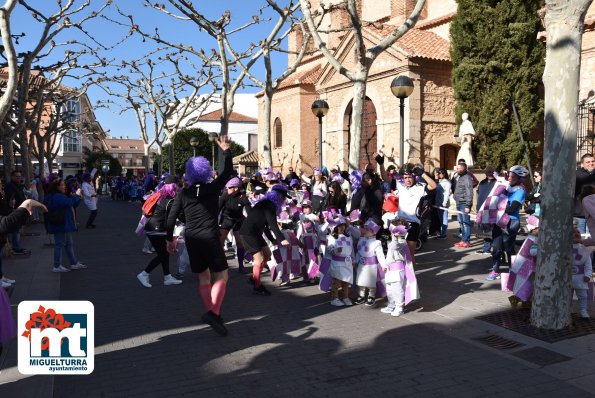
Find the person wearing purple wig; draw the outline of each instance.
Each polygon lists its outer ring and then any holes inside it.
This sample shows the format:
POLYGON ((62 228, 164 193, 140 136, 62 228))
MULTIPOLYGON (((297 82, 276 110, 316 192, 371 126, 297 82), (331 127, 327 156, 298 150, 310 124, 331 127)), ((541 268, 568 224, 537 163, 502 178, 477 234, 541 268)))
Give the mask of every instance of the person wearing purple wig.
POLYGON ((269 296, 271 294, 261 283, 260 278, 263 267, 271 257, 271 252, 266 242, 262 236, 264 232, 272 242, 280 242, 283 246, 290 245, 280 230, 277 223, 277 217, 280 213, 285 200, 288 196, 286 186, 282 184, 278 184, 271 187, 271 189, 253 206, 239 231, 245 250, 253 256, 253 266, 251 282, 254 284, 253 293, 258 295, 269 296))
POLYGON ((213 179, 213 171, 207 159, 200 156, 191 158, 187 161, 185 179, 189 185, 176 196, 167 219, 167 248, 170 253, 175 252, 175 245, 173 241, 173 233, 176 221, 180 217, 185 219, 185 242, 192 272, 199 274, 199 293, 207 312, 202 317, 203 322, 207 323, 220 335, 227 336, 227 330, 221 317, 221 307, 226 291, 226 285, 228 278, 228 266, 225 254, 219 240, 218 209, 219 196, 229 178, 233 170, 229 136, 220 136, 216 142, 223 152, 223 170, 218 177, 213 179))
POLYGON ((171 208, 177 193, 177 179, 173 176, 167 176, 163 181, 162 187, 157 191, 160 195, 158 201, 154 207, 152 216, 148 219, 144 227, 146 235, 156 252, 156 257, 150 261, 145 270, 138 274, 137 278, 143 286, 148 288, 152 287, 149 280, 149 273, 161 264, 164 276, 164 285, 176 285, 183 282, 175 278, 170 274, 169 265, 169 255, 166 242, 166 229, 167 215, 171 208))

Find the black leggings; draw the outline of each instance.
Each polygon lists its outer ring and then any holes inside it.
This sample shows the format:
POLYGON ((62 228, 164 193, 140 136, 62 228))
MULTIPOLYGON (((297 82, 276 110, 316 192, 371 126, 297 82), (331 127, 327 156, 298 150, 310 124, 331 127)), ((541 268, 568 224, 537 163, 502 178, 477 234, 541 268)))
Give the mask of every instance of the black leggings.
POLYGON ((89 227, 94 224, 93 223, 97 215, 98 210, 92 210, 90 213, 89 217, 86 224, 86 227, 89 227))
POLYGON ((146 267, 145 272, 149 273, 157 267, 161 263, 163 271, 164 276, 170 275, 169 266, 169 254, 166 247, 166 235, 146 235, 154 248, 156 253, 156 257, 152 259, 146 267))

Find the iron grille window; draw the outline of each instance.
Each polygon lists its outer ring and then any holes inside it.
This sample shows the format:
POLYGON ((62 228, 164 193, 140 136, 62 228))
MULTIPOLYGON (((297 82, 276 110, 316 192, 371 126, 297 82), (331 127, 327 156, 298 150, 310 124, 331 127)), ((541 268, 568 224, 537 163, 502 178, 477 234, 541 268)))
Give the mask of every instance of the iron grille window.
POLYGON ((279 118, 276 118, 274 123, 275 139, 275 147, 278 148, 282 147, 282 124, 279 118))

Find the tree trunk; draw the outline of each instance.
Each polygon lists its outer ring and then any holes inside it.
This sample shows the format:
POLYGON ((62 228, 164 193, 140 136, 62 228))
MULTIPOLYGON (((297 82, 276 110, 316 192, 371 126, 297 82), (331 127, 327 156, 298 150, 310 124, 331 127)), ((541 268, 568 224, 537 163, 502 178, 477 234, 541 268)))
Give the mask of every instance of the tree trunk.
POLYGON ((168 147, 168 154, 169 170, 169 174, 174 175, 175 173, 174 153, 174 140, 172 139, 170 140, 170 144, 168 147))
POLYGON ((20 153, 21 163, 21 168, 23 179, 24 177, 25 186, 28 187, 30 183, 32 175, 32 170, 31 155, 28 149, 27 131, 22 131, 18 136, 19 145, 21 149, 20 153))
POLYGON ((264 167, 272 167, 273 164, 272 159, 272 150, 271 117, 271 110, 273 91, 271 85, 267 82, 265 90, 264 99, 264 107, 263 111, 264 125, 262 153, 264 165, 264 167))
POLYGON ((545 136, 540 231, 538 242, 539 250, 534 284, 535 288, 531 313, 531 324, 539 328, 560 330, 568 326, 570 321, 571 291, 570 287, 572 258, 572 217, 576 167, 577 117, 579 77, 582 34, 586 12, 592 0, 547 0, 546 5, 545 25, 547 36, 546 63, 544 74, 545 98, 545 136))
POLYGON ((2 122, 10 110, 16 90, 18 81, 18 73, 17 56, 13 45, 10 24, 10 16, 18 0, 7 0, 2 8, 0 8, 0 36, 2 36, 2 43, 6 54, 5 55, 8 65, 8 78, 5 90, 0 99, 0 122, 2 122))
MULTIPOLYGON (((359 162, 360 158, 360 152, 363 121, 363 112, 366 95, 366 85, 367 73, 364 71, 358 71, 356 75, 356 79, 354 83, 354 95, 352 105, 352 117, 350 129, 349 163, 349 171, 361 169, 359 162)), ((322 142, 320 147, 322 151, 322 142)))

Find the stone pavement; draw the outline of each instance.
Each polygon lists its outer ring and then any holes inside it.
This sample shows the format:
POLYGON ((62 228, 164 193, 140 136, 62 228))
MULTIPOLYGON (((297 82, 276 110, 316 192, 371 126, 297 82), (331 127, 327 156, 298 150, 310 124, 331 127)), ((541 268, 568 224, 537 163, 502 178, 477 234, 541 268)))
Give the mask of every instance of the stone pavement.
MULTIPOLYGON (((452 249, 455 238, 427 243, 419 254, 417 270, 422 299, 402 317, 394 318, 381 313, 382 302, 375 310, 359 306, 338 309, 329 305, 328 296, 314 287, 301 287, 298 281, 290 288, 271 287, 272 297, 253 296, 244 276, 236 272, 237 264, 231 261, 230 280, 222 312, 230 334, 221 338, 199 321, 203 311, 197 290, 197 277, 188 273, 180 286, 163 286, 160 267, 151 274, 152 289, 143 288, 135 278, 152 257, 141 252, 143 240, 132 233, 140 213, 138 204, 101 200, 96 230, 81 230, 75 237, 76 253, 89 269, 60 275, 50 273, 51 250, 40 248, 44 237, 25 238, 26 245, 35 250, 31 259, 6 261, 5 273, 18 279, 12 303, 27 298, 59 298, 65 300, 90 300, 95 305, 95 370, 90 376, 21 376, 16 369, 16 343, 11 344, 0 362, 0 397, 169 397, 206 395, 221 396, 343 396, 368 396, 375 393, 391 396, 490 397, 508 396, 573 397, 591 396, 595 382, 594 358, 595 336, 591 335, 551 344, 512 332, 473 318, 507 308, 507 294, 500 291, 500 284, 483 280, 489 267, 490 258, 474 254, 479 244, 462 252, 452 249), (512 355, 530 347, 541 347, 571 357, 567 361, 545 366, 512 355), (475 338, 496 335, 524 344, 521 348, 501 350, 478 343, 475 338)), ((81 211, 80 219, 85 220, 86 211, 81 211)))

